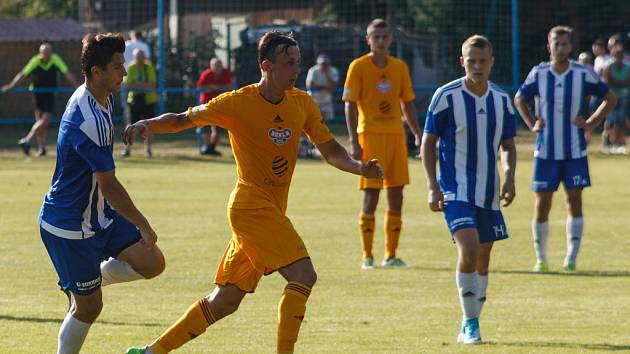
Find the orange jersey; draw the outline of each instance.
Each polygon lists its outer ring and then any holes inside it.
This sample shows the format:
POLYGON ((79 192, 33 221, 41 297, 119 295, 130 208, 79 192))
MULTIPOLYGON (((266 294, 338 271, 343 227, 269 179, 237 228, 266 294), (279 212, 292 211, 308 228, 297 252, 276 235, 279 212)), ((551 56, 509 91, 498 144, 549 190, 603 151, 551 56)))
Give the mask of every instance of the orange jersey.
POLYGON ((411 101, 415 98, 408 68, 405 62, 389 55, 387 65, 383 68, 378 67, 373 63, 370 53, 352 61, 349 67, 344 87, 343 100, 347 102, 356 102, 358 107, 358 118, 357 133, 393 133, 400 134, 404 132, 401 119, 402 115, 400 106, 401 102, 411 101))
POLYGON ((238 178, 237 185, 230 196, 229 208, 255 209, 273 206, 277 207, 285 214, 290 183, 297 159, 297 153, 301 132, 304 131, 312 142, 317 145, 328 141, 333 138, 326 125, 317 106, 307 93, 296 88, 285 91, 285 96, 279 104, 272 104, 262 97, 256 84, 252 84, 237 90, 225 93, 204 104, 189 109, 187 114, 189 119, 197 126, 215 125, 226 129, 229 133, 232 150, 236 161, 238 178))

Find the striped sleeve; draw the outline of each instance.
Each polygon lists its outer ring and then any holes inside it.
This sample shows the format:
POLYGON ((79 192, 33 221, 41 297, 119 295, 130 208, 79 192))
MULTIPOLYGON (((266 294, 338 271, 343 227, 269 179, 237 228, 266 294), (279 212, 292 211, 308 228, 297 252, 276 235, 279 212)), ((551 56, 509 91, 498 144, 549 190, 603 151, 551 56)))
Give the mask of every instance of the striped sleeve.
POLYGON ((530 101, 537 95, 539 95, 538 84, 538 66, 535 66, 530 72, 527 77, 525 81, 518 90, 526 101, 530 101))

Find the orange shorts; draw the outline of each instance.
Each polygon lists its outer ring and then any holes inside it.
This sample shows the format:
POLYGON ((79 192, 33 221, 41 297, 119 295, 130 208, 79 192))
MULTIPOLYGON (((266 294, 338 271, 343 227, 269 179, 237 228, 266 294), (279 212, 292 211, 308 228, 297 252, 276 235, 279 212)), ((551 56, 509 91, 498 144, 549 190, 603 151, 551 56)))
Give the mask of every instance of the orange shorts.
POLYGON ((290 221, 279 209, 270 207, 258 209, 228 209, 228 216, 233 235, 225 251, 217 271, 214 282, 219 285, 233 284, 242 290, 248 292, 253 292, 256 288, 260 278, 297 261, 309 257, 306 247, 290 221))
POLYGON ((383 168, 384 173, 384 177, 383 181, 376 179, 367 179, 363 177, 359 177, 359 189, 378 189, 401 186, 409 184, 408 159, 407 148, 404 134, 358 133, 359 143, 363 151, 363 161, 365 162, 371 159, 378 159, 383 168))

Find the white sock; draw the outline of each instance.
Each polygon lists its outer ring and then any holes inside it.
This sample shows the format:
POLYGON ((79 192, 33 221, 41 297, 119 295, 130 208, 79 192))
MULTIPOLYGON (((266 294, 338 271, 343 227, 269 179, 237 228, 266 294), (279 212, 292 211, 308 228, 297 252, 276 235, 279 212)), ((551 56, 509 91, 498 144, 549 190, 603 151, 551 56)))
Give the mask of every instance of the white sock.
POLYGON ((100 266, 102 278, 101 286, 105 286, 117 283, 127 282, 142 279, 144 279, 144 277, 135 271, 128 263, 111 258, 109 260, 101 262, 100 266))
POLYGON ((479 315, 480 315, 484 304, 486 300, 486 292, 488 285, 488 275, 482 276, 483 275, 478 275, 477 279, 478 291, 477 298, 479 310, 479 315))
POLYGON ((459 293, 460 303, 462 310, 464 319, 479 318, 479 309, 477 297, 478 288, 477 279, 477 272, 469 273, 463 273, 458 270, 456 273, 456 281, 459 293))
POLYGON ((575 263, 580 247, 583 231, 584 221, 583 217, 575 217, 577 218, 568 217, 566 223, 567 247, 567 254, 565 262, 575 263))
POLYGON ((547 262, 547 247, 549 231, 549 222, 547 221, 543 223, 538 223, 534 220, 532 223, 532 232, 537 260, 547 262))
POLYGON ((68 312, 60 328, 58 338, 58 345, 57 354, 72 354, 79 353, 90 328, 91 324, 83 322, 73 317, 70 312, 68 312))

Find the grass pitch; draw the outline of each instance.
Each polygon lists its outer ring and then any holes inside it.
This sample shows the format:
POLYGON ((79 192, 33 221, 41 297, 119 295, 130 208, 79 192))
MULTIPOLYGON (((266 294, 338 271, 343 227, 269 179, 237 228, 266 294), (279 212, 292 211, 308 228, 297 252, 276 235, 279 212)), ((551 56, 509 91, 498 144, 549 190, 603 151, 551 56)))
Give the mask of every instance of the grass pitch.
MULTIPOLYGON (((629 351, 630 225, 628 214, 630 162, 627 157, 609 157, 594 152, 589 156, 593 187, 584 191, 585 235, 575 275, 560 272, 566 246, 564 192, 556 194, 550 220, 551 230, 549 250, 551 273, 531 274, 534 258, 530 227, 534 194, 528 190, 532 171, 531 145, 521 144, 517 169, 517 196, 513 205, 503 210, 511 237, 494 245, 487 302, 480 323, 485 345, 465 348, 455 343, 461 317, 454 278, 455 251, 441 214, 431 213, 426 205, 425 179, 419 161, 410 161, 411 184, 405 191, 403 226, 399 255, 414 267, 405 271, 387 270, 362 271, 359 267, 360 251, 357 222, 361 199, 355 176, 343 173, 320 161, 300 160, 293 179, 288 214, 309 248, 319 279, 310 298, 296 353, 349 353, 550 352, 629 351)), ((187 140, 162 140, 154 149, 156 157, 150 161, 142 156, 138 146, 130 159, 117 159, 117 175, 159 235, 159 244, 167 258, 167 270, 154 280, 115 285, 104 288, 104 310, 91 330, 82 351, 86 353, 122 353, 127 346, 149 343, 175 321, 190 304, 213 289, 212 277, 230 236, 226 215, 227 198, 235 182, 235 165, 230 157, 212 159, 196 157, 190 133, 187 140)), ((28 164, 16 149, 0 150, 0 307, 0 353, 54 353, 57 334, 66 306, 66 299, 56 288, 56 275, 39 236, 37 221, 39 208, 54 169, 54 157, 35 158, 28 164)), ((263 278, 255 294, 246 296, 238 312, 210 327, 206 333, 184 346, 178 353, 273 353, 275 349, 277 306, 285 281, 277 274, 263 278)), ((375 254, 378 263, 382 254, 385 199, 382 195, 377 215, 375 254)))

